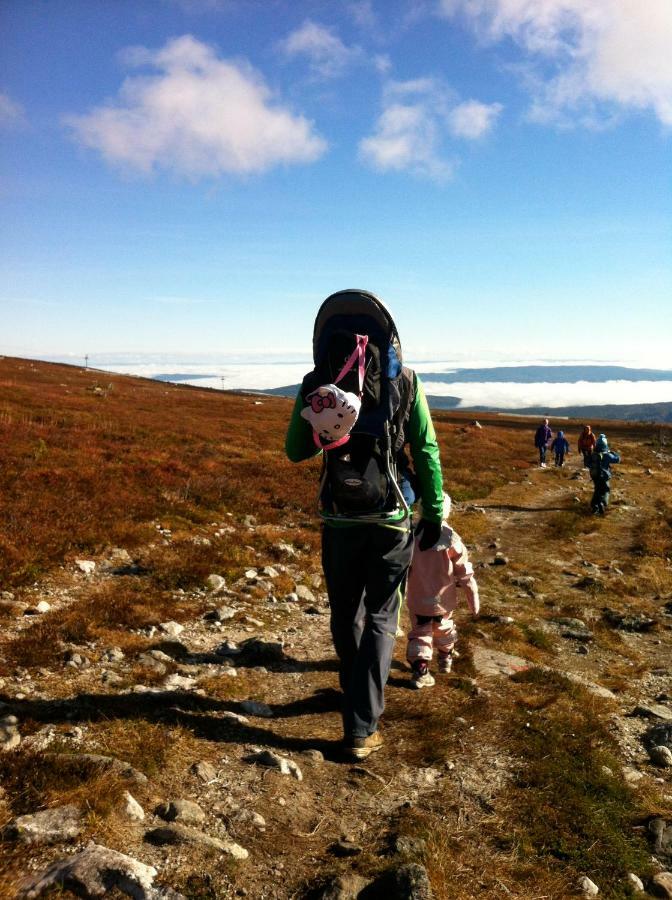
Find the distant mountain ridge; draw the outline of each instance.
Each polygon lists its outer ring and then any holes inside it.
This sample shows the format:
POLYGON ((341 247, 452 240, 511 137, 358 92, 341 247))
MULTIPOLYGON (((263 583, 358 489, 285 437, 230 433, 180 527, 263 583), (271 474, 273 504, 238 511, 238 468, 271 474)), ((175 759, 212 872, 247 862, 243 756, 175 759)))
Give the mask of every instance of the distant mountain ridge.
POLYGON ((563 418, 618 420, 636 422, 672 423, 672 402, 644 404, 616 404, 552 407, 538 407, 504 408, 491 406, 459 406, 459 402, 453 402, 458 398, 428 395, 427 399, 431 409, 458 409, 462 411, 480 411, 495 412, 504 415, 534 415, 563 418))

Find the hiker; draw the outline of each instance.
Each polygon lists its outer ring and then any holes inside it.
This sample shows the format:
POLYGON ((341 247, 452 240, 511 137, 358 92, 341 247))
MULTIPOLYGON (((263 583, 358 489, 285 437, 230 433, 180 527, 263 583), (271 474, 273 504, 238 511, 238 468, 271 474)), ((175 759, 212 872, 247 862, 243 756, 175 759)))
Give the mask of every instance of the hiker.
POLYGON ((552 432, 549 426, 549 421, 547 417, 544 420, 535 432, 535 447, 537 447, 539 452, 539 457, 540 467, 546 468, 546 451, 549 443, 552 437, 552 432))
POLYGON ((616 452, 609 449, 606 435, 601 433, 596 441, 595 448, 591 455, 589 469, 591 478, 594 484, 594 490, 591 502, 591 508, 592 514, 605 515, 609 500, 611 472, 611 465, 620 463, 620 455, 616 452))
POLYGON ((583 454, 584 467, 588 468, 590 464, 590 458, 596 443, 596 438, 592 430, 590 425, 584 425, 583 429, 578 441, 578 451, 583 454))
POLYGON ((564 463, 564 456, 570 452, 568 440, 564 436, 564 432, 560 429, 557 435, 551 444, 551 449, 555 455, 555 467, 562 467, 564 463))
POLYGON ((401 346, 394 321, 382 301, 366 291, 347 290, 328 296, 318 311, 313 334, 314 370, 303 379, 288 429, 285 448, 288 458, 295 463, 322 453, 322 472, 318 501, 322 524, 322 560, 331 611, 331 632, 339 663, 339 678, 343 696, 344 749, 349 756, 361 760, 382 746, 378 723, 384 708, 384 690, 391 664, 401 600, 413 548, 410 507, 418 495, 422 500, 423 515, 416 529, 419 554, 435 545, 441 534, 443 500, 442 481, 438 447, 423 388, 415 372, 402 366, 401 346), (350 406, 358 411, 355 419, 338 416, 350 406), (412 466, 403 449, 409 444, 412 466))
POLYGON ((412 670, 411 683, 417 689, 434 686, 435 680, 429 669, 434 649, 438 650, 438 673, 451 673, 458 631, 452 617, 458 601, 457 588, 463 589, 472 615, 479 615, 479 592, 467 551, 458 534, 447 523, 451 503, 449 495, 444 494, 444 516, 440 538, 436 545, 425 553, 414 553, 408 580, 407 601, 412 628, 408 635, 407 658, 412 670))

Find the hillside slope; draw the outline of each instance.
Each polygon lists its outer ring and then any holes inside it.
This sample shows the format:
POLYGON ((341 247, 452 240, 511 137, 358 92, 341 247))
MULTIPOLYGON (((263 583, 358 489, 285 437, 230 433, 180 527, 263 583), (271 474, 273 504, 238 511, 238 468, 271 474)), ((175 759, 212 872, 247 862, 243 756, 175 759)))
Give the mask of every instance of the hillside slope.
POLYGON ((360 767, 341 760, 336 670, 319 561, 319 527, 313 514, 318 463, 291 467, 282 456, 282 438, 291 403, 284 399, 236 396, 7 358, 0 361, 0 718, 1 896, 14 897, 24 881, 93 841, 155 868, 136 877, 136 896, 205 898, 396 897, 558 899, 575 895, 578 878, 589 875, 607 898, 632 896, 631 872, 660 896, 666 896, 662 872, 672 865, 672 771, 658 745, 672 749, 672 481, 668 431, 632 425, 609 427, 610 442, 623 453, 606 519, 586 516, 590 484, 574 453, 562 470, 535 468, 529 421, 484 415, 479 429, 458 413, 436 413, 445 482, 455 501, 452 523, 470 548, 482 594, 482 617, 473 622, 459 609, 460 657, 451 676, 440 676, 433 690, 410 691, 403 637, 398 640, 383 726, 386 748, 360 767), (19 817, 54 808, 51 824, 19 817), (345 878, 339 893, 326 887, 338 876, 345 878))

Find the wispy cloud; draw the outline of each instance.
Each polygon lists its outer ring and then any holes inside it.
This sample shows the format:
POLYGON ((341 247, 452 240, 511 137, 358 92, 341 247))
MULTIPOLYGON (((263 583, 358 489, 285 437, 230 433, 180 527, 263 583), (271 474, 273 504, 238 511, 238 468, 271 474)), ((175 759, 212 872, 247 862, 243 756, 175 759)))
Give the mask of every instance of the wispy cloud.
POLYGON ((474 100, 469 100, 459 104, 452 109, 448 116, 449 129, 454 136, 466 139, 477 139, 482 137, 492 130, 503 108, 500 103, 487 104, 474 100))
POLYGON ((351 66, 363 62, 367 58, 359 46, 347 46, 332 29, 311 20, 306 20, 301 26, 289 34, 286 38, 279 42, 279 49, 289 59, 303 57, 308 60, 312 73, 316 76, 327 79, 339 77, 349 70, 351 66))
POLYGON ((651 110, 663 125, 672 127, 672 5, 669 0, 549 0, 439 0, 439 12, 446 17, 462 16, 484 41, 495 42, 513 40, 521 51, 525 80, 532 93, 531 118, 545 122, 593 124, 612 118, 614 109, 651 110))
POLYGON ((445 94, 441 86, 431 79, 417 79, 404 82, 393 82, 388 85, 383 98, 383 109, 375 125, 373 134, 361 140, 359 146, 360 158, 380 172, 403 171, 441 181, 450 179, 455 164, 443 158, 441 151, 441 121, 445 114, 445 94))
POLYGON ((483 136, 492 129, 502 109, 501 103, 487 104, 472 100, 456 103, 453 92, 434 78, 419 78, 406 81, 391 81, 386 86, 383 97, 383 109, 374 127, 373 133, 360 141, 359 152, 362 159, 379 171, 404 171, 443 182, 452 177, 458 161, 446 156, 445 142, 448 135, 472 140, 483 136))
POLYGON ((7 129, 22 128, 26 123, 25 112, 20 104, 10 98, 8 94, 0 91, 0 128, 7 129))
POLYGON ((212 47, 189 35, 170 40, 162 49, 130 48, 121 57, 127 66, 148 67, 149 73, 130 76, 124 80, 117 97, 83 115, 70 116, 66 121, 79 143, 100 152, 106 161, 121 167, 148 174, 158 170, 166 170, 191 179, 260 173, 280 164, 310 163, 326 151, 326 141, 316 133, 311 122, 278 103, 260 74, 243 62, 220 59, 212 47))

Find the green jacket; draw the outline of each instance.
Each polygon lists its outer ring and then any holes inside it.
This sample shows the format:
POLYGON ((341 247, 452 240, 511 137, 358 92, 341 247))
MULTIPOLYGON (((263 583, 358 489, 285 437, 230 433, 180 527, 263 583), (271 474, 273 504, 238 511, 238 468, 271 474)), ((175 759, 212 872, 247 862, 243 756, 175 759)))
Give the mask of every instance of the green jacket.
MULTIPOLYGON (((417 375, 413 372, 414 397, 411 407, 410 418, 405 430, 405 439, 410 448, 414 468, 420 487, 420 497, 422 502, 423 518, 440 524, 443 516, 443 487, 439 451, 431 416, 422 385, 417 375)), ((286 437, 285 448, 287 456, 291 462, 298 462, 314 457, 322 452, 314 444, 311 426, 300 414, 304 404, 299 391, 292 413, 286 437)))

